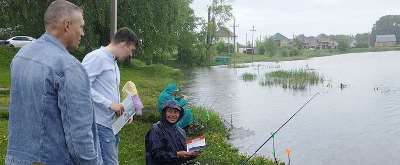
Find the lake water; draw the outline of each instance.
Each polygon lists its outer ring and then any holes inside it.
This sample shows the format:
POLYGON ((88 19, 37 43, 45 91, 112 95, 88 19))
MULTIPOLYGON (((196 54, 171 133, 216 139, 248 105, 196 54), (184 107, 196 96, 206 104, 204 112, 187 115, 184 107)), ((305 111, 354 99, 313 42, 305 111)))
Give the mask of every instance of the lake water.
MULTIPOLYGON (((367 53, 348 54, 315 58, 307 60, 279 62, 261 62, 249 64, 244 68, 230 68, 223 66, 195 69, 189 74, 190 79, 183 89, 192 99, 195 104, 212 107, 216 111, 228 122, 232 121, 233 127, 231 134, 230 142, 243 153, 251 154, 282 124, 302 105, 313 95, 317 92, 321 93, 313 100, 275 136, 275 147, 278 160, 287 161, 285 149, 291 149, 291 163, 303 165, 352 165, 356 164, 365 165, 395 165, 400 164, 400 114, 400 52, 373 52, 367 53), (324 77, 324 82, 318 85, 310 86, 303 90, 284 89, 279 86, 261 86, 260 82, 265 73, 277 70, 292 70, 295 69, 305 69, 317 72, 324 77), (257 75, 257 79, 253 81, 242 81, 242 73, 251 73, 257 75), (340 89, 340 83, 346 84, 346 88, 340 89)), ((258 153, 272 158, 272 141, 269 141, 258 153)))

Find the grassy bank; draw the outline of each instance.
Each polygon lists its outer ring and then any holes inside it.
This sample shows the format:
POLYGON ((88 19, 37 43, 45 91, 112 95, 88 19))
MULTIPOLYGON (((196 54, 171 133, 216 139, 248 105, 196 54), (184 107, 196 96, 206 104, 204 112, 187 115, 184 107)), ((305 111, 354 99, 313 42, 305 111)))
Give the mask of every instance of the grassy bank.
POLYGON ((236 57, 232 57, 231 62, 232 63, 236 60, 236 64, 247 63, 265 61, 286 61, 301 60, 308 59, 314 57, 318 57, 334 55, 350 53, 357 53, 370 52, 391 51, 400 51, 400 47, 390 47, 386 48, 352 48, 345 51, 340 51, 336 49, 332 49, 312 50, 302 50, 302 54, 301 55, 293 56, 285 56, 277 55, 275 56, 261 55, 237 54, 236 57))
MULTIPOLYGON (((182 82, 183 78, 182 71, 161 65, 145 65, 139 61, 134 61, 132 66, 120 68, 121 72, 121 85, 129 80, 133 81, 136 85, 142 100, 145 106, 144 111, 144 116, 135 120, 133 124, 129 125, 123 129, 120 135, 121 139, 120 148, 120 164, 125 165, 141 165, 145 164, 144 142, 144 136, 154 122, 158 121, 159 116, 156 112, 156 101, 160 92, 168 82, 182 82)), ((206 113, 206 108, 194 108, 195 120, 206 124, 206 135, 208 147, 197 160, 202 164, 207 163, 211 165, 238 164, 246 157, 242 155, 237 150, 228 143, 226 138, 228 133, 218 115, 213 112, 206 113)), ((0 47, 0 67, 2 71, 0 74, 0 86, 9 88, 9 63, 16 51, 17 50, 0 47)), ((7 113, 0 111, 0 164, 4 164, 4 158, 6 153, 7 137, 7 113)), ((271 161, 261 157, 256 157, 248 164, 273 165, 271 161)), ((8 101, 8 95, 4 95, 5 96, 8 101)))
POLYGON ((0 112, 5 111, 6 111, 8 107, 9 95, 10 77, 10 65, 12 58, 15 54, 17 51, 17 49, 6 47, 0 47, 0 94, 0 112))

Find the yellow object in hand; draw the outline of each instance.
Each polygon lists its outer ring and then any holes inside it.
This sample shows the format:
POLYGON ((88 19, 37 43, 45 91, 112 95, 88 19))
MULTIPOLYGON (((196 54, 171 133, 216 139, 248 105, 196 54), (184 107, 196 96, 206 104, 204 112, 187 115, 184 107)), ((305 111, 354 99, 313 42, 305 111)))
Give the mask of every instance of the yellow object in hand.
POLYGON ((128 95, 134 96, 139 94, 138 93, 136 86, 133 82, 129 81, 127 81, 123 87, 122 90, 123 99, 124 98, 128 95))

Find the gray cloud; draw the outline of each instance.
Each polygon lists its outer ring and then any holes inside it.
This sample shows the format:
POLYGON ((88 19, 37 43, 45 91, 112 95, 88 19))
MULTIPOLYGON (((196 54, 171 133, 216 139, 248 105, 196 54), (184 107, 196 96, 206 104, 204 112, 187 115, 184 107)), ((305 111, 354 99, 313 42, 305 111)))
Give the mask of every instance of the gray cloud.
MULTIPOLYGON (((256 29, 256 36, 272 35, 278 31, 290 38, 294 35, 300 34, 311 35, 317 35, 321 33, 330 34, 352 34, 368 32, 371 30, 372 26, 381 16, 388 15, 400 14, 400 0, 311 0, 233 0, 231 3, 233 7, 233 13, 239 26, 238 30, 238 40, 244 44, 246 32, 250 34, 249 31, 254 24, 256 29)), ((207 14, 207 7, 210 3, 210 0, 194 0, 192 6, 197 16, 206 18, 207 14)))

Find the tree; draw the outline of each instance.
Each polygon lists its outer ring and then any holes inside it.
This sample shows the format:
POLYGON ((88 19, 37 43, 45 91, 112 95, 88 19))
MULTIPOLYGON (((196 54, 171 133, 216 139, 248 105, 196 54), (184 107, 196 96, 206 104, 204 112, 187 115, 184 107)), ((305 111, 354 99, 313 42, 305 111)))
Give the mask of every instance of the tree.
POLYGON ((271 38, 266 37, 262 40, 256 40, 256 48, 258 52, 257 53, 259 54, 263 54, 271 56, 271 57, 276 55, 278 51, 278 46, 276 42, 271 38))
MULTIPOLYGON (((186 48, 191 49, 196 49, 196 47, 180 43, 190 40, 190 43, 197 45, 205 46, 205 44, 198 44, 198 42, 205 42, 205 36, 203 31, 199 33, 194 30, 198 27, 202 26, 199 22, 205 24, 195 17, 193 10, 189 7, 192 0, 170 0, 166 1, 152 0, 118 0, 118 27, 128 27, 134 30, 142 41, 142 47, 139 49, 137 57, 149 64, 156 63, 163 63, 177 56, 179 50, 186 51, 186 48), (184 48, 183 46, 189 46, 184 48)), ((45 31, 44 27, 43 16, 46 9, 53 0, 40 0, 36 1, 28 0, 1 0, 0 13, 1 13, 0 20, 2 23, 0 26, 0 32, 4 29, 16 29, 20 35, 29 35, 37 38, 45 31)), ((85 36, 82 40, 80 49, 76 54, 77 58, 82 58, 86 53, 102 45, 108 44, 110 40, 109 36, 110 30, 109 26, 110 22, 110 0, 69 0, 73 3, 81 7, 84 11, 85 29, 85 36)), ((215 18, 222 22, 226 20, 223 15, 225 6, 218 3, 214 8, 215 18)))
POLYGON ((227 0, 213 0, 211 5, 208 9, 207 33, 207 45, 206 43, 207 51, 207 57, 210 65, 212 53, 211 55, 212 49, 211 51, 213 44, 214 46, 215 35, 216 31, 221 28, 225 27, 224 24, 232 18, 232 7, 231 5, 227 3, 227 0))
POLYGON ((264 54, 266 52, 265 45, 263 41, 264 40, 256 40, 256 46, 257 54, 264 54))
POLYGON ((266 50, 265 54, 267 54, 272 57, 273 55, 274 57, 277 53, 278 47, 275 41, 274 41, 270 38, 266 38, 265 41, 264 46, 265 44, 265 50, 266 50))
POLYGON ((356 47, 359 48, 368 48, 369 46, 369 34, 367 33, 362 33, 360 34, 356 34, 355 39, 356 43, 356 47))
POLYGON ((371 32, 370 45, 373 46, 375 45, 376 37, 376 35, 385 35, 394 34, 396 35, 397 43, 400 43, 400 15, 387 15, 382 17, 381 17, 374 25, 371 32))
POLYGON ((349 49, 351 47, 349 46, 350 44, 349 40, 345 39, 341 39, 339 40, 338 41, 338 49, 343 52, 349 49))
POLYGON ((44 31, 44 25, 43 16, 48 4, 52 1, 48 0, 35 1, 17 0, 2 0, 0 10, 2 14, 1 19, 2 23, 0 28, 13 28, 18 27, 15 32, 16 34, 21 35, 29 35, 35 37, 39 37, 44 31))
POLYGON ((303 44, 298 38, 294 38, 293 41, 293 47, 297 49, 303 49, 303 44))

